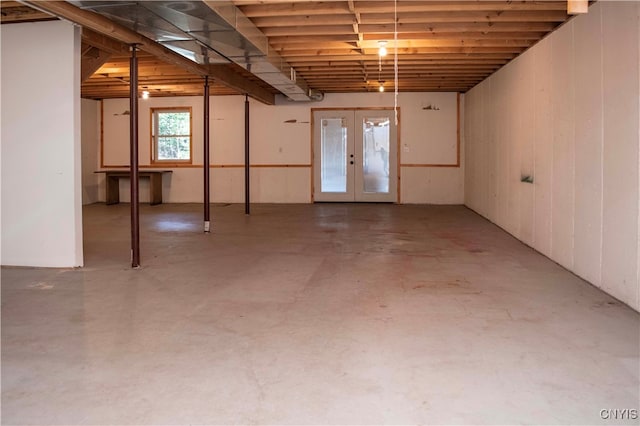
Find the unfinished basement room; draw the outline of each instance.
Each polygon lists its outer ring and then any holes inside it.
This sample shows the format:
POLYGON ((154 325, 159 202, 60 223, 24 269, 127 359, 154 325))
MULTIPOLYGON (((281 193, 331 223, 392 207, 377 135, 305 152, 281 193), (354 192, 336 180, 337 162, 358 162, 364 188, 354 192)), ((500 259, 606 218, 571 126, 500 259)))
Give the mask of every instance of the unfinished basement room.
POLYGON ((640 2, 619 0, 180 0, 1 1, 0 50, 1 421, 8 425, 639 425, 640 404, 640 2))

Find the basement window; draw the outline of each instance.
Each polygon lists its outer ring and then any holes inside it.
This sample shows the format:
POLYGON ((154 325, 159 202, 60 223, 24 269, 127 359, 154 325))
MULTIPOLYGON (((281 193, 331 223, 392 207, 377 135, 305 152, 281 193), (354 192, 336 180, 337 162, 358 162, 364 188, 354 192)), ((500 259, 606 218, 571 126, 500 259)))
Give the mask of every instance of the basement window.
POLYGON ((177 107, 175 108, 151 108, 152 130, 152 163, 192 163, 192 112, 190 107, 177 107))

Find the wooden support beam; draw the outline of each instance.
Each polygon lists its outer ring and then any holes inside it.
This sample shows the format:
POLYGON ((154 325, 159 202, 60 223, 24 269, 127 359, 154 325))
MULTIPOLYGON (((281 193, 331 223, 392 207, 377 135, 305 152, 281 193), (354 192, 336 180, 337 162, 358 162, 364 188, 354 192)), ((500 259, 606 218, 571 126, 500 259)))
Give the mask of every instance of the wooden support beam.
POLYGON ((81 81, 83 82, 93 75, 111 56, 111 53, 101 50, 95 47, 92 47, 91 50, 81 57, 81 81))
MULTIPOLYGON (((525 11, 463 12, 450 10, 446 12, 407 12, 398 14, 398 25, 421 23, 471 23, 494 22, 563 22, 567 17, 567 12, 563 10, 557 11, 541 11, 537 12, 525 11)), ((325 25, 329 27, 336 25, 350 25, 357 23, 366 25, 385 24, 390 22, 389 12, 381 13, 366 13, 353 11, 353 15, 314 15, 257 17, 253 19, 254 24, 260 28, 288 27, 295 26, 325 25)))
POLYGON ((118 55, 129 55, 129 45, 126 44, 85 27, 82 27, 82 40, 83 42, 107 52, 118 55))
MULTIPOLYGON (((453 10, 470 11, 566 11, 566 4, 564 0, 558 1, 521 1, 517 2, 507 1, 452 1, 448 0, 442 1, 420 1, 412 0, 403 2, 398 2, 397 9, 399 13, 419 11, 424 12, 445 12, 453 10)), ((234 0, 234 4, 239 7, 246 16, 251 18, 258 17, 276 17, 302 15, 351 14, 350 8, 343 2, 331 2, 327 1, 317 2, 265 2, 261 4, 255 4, 258 2, 245 3, 241 0, 234 0)), ((394 13, 394 1, 362 1, 357 4, 359 13, 394 13)))
POLYGON ((14 1, 2 1, 0 4, 1 9, 0 14, 2 24, 9 23, 29 22, 49 20, 53 20, 57 19, 56 17, 44 12, 30 8, 14 1))
POLYGON ((208 66, 208 75, 228 87, 233 88, 241 93, 247 94, 252 97, 266 104, 271 105, 275 105, 275 95, 267 89, 263 88, 241 76, 233 71, 230 66, 217 64, 208 66))
MULTIPOLYGON (((422 38, 427 34, 438 33, 493 32, 546 32, 551 31, 557 26, 558 22, 464 22, 460 23, 452 22, 432 23, 427 25, 416 23, 398 25, 399 38, 402 33, 422 34, 422 38)), ((326 36, 330 35, 337 36, 353 35, 353 25, 309 25, 307 26, 266 27, 261 30, 269 38, 275 37, 300 36, 326 36)), ((367 24, 361 23, 358 30, 364 34, 394 34, 394 24, 367 24)))
POLYGON ((209 75, 221 83, 250 96, 264 103, 271 104, 275 102, 274 95, 254 82, 234 72, 227 67, 225 72, 217 68, 212 69, 194 62, 174 52, 158 43, 107 18, 94 12, 82 9, 64 1, 25 0, 22 3, 70 21, 101 34, 127 44, 135 44, 138 48, 159 58, 164 61, 177 65, 194 74, 201 76, 209 75), (211 70, 215 74, 209 74, 211 70))
POLYGON ((588 0, 567 0, 567 13, 571 15, 580 14, 584 14, 588 12, 589 3, 588 0))
POLYGON ((206 70, 201 66, 146 37, 123 26, 101 15, 88 10, 81 9, 71 4, 64 1, 49 1, 35 0, 33 1, 23 1, 23 3, 65 19, 92 30, 127 44, 136 44, 140 49, 166 61, 180 66, 195 74, 203 76, 206 75, 206 70))

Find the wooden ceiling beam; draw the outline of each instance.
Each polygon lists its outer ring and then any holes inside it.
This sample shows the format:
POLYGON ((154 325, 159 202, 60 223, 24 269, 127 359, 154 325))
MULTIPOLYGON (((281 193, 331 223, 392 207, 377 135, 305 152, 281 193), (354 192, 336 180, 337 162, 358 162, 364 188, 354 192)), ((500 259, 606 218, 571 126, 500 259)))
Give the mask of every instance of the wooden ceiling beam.
POLYGON ((0 21, 2 24, 11 23, 30 22, 48 20, 56 20, 57 18, 45 12, 31 8, 15 1, 0 1, 0 21))
MULTIPOLYGON (((320 58, 316 61, 293 61, 295 62, 290 64, 297 69, 314 68, 317 66, 327 67, 346 66, 361 66, 360 62, 355 60, 349 61, 324 61, 320 58)), ((467 58, 465 54, 453 54, 449 55, 422 55, 422 58, 411 58, 410 62, 402 62, 402 64, 419 64, 424 62, 433 63, 434 61, 445 60, 463 60, 467 59, 473 63, 473 57, 467 58)), ((494 58, 506 63, 517 55, 515 54, 508 54, 494 58)), ((365 62, 368 66, 377 66, 377 60, 370 60, 365 62)))
MULTIPOLYGON (((440 54, 414 55, 402 61, 402 65, 416 65, 436 63, 443 61, 456 61, 468 63, 486 62, 491 63, 497 62, 505 64, 516 55, 508 52, 507 54, 499 53, 501 54, 487 54, 483 55, 473 54, 440 54)), ((307 69, 319 67, 330 68, 345 66, 359 66, 362 62, 355 60, 347 61, 324 61, 320 60, 307 62, 298 60, 294 61, 296 69, 307 69)), ((370 65, 377 65, 379 61, 372 59, 364 63, 370 65)))
POLYGON ((243 14, 249 18, 254 18, 264 16, 284 16, 333 14, 337 15, 342 14, 351 15, 347 2, 326 2, 292 3, 276 3, 276 2, 258 5, 243 6, 242 2, 234 1, 234 4, 239 7, 243 14))
MULTIPOLYGON (((189 79, 157 79, 145 81, 140 81, 140 87, 146 90, 151 87, 157 87, 163 85, 186 85, 191 84, 198 85, 202 86, 202 80, 197 78, 191 78, 189 79)), ((101 81, 91 80, 91 79, 85 82, 84 87, 89 88, 106 87, 110 87, 118 84, 113 80, 101 81)), ((122 82, 128 84, 128 79, 122 82)))
MULTIPOLYGON (((477 32, 548 32, 554 29, 558 24, 551 22, 524 22, 520 23, 502 22, 491 23, 487 22, 472 22, 468 23, 442 23, 404 24, 398 25, 398 33, 426 34, 452 32, 456 33, 477 32)), ((348 25, 315 25, 313 26, 295 26, 263 28, 263 33, 268 37, 283 37, 340 35, 345 36, 352 35, 352 27, 348 25)), ((358 29, 364 34, 394 34, 394 28, 393 23, 387 24, 361 24, 358 29)), ((365 39, 370 38, 366 35, 365 39)))
MULTIPOLYGON (((567 15, 566 11, 514 11, 482 12, 463 12, 456 10, 452 10, 445 12, 422 12, 398 13, 398 24, 402 24, 425 23, 423 22, 434 23, 494 22, 562 22, 567 19, 567 15)), ((390 18, 389 13, 361 13, 362 24, 388 24, 390 18)))
MULTIPOLYGON (((566 10, 566 1, 545 1, 547 0, 522 2, 502 1, 448 1, 402 1, 397 3, 397 9, 399 13, 418 10, 424 12, 445 12, 453 10, 468 11, 561 11, 566 10)), ((349 14, 349 7, 342 2, 288 2, 271 2, 251 3, 235 0, 234 4, 239 7, 246 16, 250 18, 276 16, 282 16, 336 14, 349 14)), ((394 1, 356 1, 355 6, 360 13, 394 13, 394 1)))
MULTIPOLYGON (((437 91, 458 92, 465 92, 477 84, 480 81, 474 81, 470 82, 454 82, 450 83, 444 82, 433 82, 419 86, 399 86, 399 92, 433 92, 437 91)), ((348 93, 371 92, 377 92, 379 84, 376 80, 376 82, 367 83, 363 83, 359 85, 345 86, 328 86, 325 92, 328 93, 348 93)), ((388 84, 385 89, 388 91, 394 91, 393 86, 388 84)))
MULTIPOLYGON (((497 66, 481 67, 467 67, 465 68, 446 66, 441 67, 412 69, 406 69, 399 71, 399 75, 409 76, 413 75, 426 74, 436 72, 457 73, 455 72, 465 73, 467 72, 482 73, 490 72, 498 68, 497 66)), ((321 78, 328 75, 334 78, 337 76, 357 76, 362 75, 363 69, 351 69, 349 70, 337 70, 332 74, 330 75, 326 72, 308 72, 302 73, 306 78, 313 79, 321 78)), ((373 68, 363 70, 370 74, 378 72, 378 70, 373 68)), ((383 70, 384 73, 394 72, 391 70, 383 70)))
MULTIPOLYGON (((469 1, 465 0, 459 1, 432 1, 428 0, 426 1, 399 1, 396 6, 398 13, 417 11, 426 12, 446 12, 454 10, 466 12, 477 11, 546 11, 550 10, 561 11, 566 10, 566 4, 563 0, 559 1, 537 0, 539 1, 469 1)), ((361 13, 393 13, 394 9, 394 1, 372 1, 358 3, 358 8, 361 13)))
MULTIPOLYGON (((432 65, 410 66, 406 66, 402 68, 399 68, 399 72, 417 72, 442 69, 453 70, 460 69, 458 70, 471 69, 494 69, 499 67, 502 65, 490 64, 430 64, 432 65)), ((315 69, 308 71, 299 70, 298 73, 303 73, 306 75, 328 75, 330 71, 334 71, 334 75, 353 73, 364 70, 371 72, 374 70, 378 71, 378 68, 373 66, 363 68, 355 67, 333 68, 329 71, 325 69, 315 69)), ((393 70, 393 67, 388 68, 393 70)))
POLYGON ((275 103, 275 97, 273 93, 252 81, 240 75, 221 68, 211 69, 200 65, 176 53, 146 37, 110 20, 102 15, 76 7, 64 1, 53 1, 29 0, 24 3, 92 30, 127 44, 136 44, 141 49, 165 61, 179 66, 196 75, 203 76, 208 75, 218 80, 222 83, 239 92, 244 93, 264 103, 271 105, 275 103))
MULTIPOLYGON (((398 24, 431 23, 457 23, 494 22, 562 22, 567 19, 567 11, 540 11, 530 12, 520 11, 476 12, 462 12, 455 10, 444 12, 410 12, 398 14, 398 24)), ((393 23, 393 13, 367 13, 359 12, 360 19, 359 23, 356 15, 312 15, 256 17, 252 20, 255 25, 261 29, 279 27, 304 26, 313 26, 324 25, 328 26, 343 25, 352 25, 358 23, 362 25, 387 24, 393 23)))
MULTIPOLYGON (((433 33, 429 34, 421 33, 404 33, 398 35, 398 41, 416 40, 457 39, 472 39, 476 40, 493 39, 516 40, 528 40, 537 41, 547 33, 543 32, 460 32, 458 33, 433 33)), ((270 45, 274 48, 284 48, 290 46, 321 44, 323 48, 332 47, 356 47, 356 36, 351 36, 331 35, 329 36, 305 36, 297 37, 287 36, 270 38, 270 45)), ((375 34, 363 34, 363 43, 374 41, 377 43, 381 36, 375 34)))
MULTIPOLYGON (((325 92, 377 91, 379 78, 386 81, 387 90, 393 90, 393 57, 384 58, 379 71, 378 41, 385 40, 393 56, 394 8, 398 11, 399 91, 466 91, 528 48, 567 19, 566 0, 398 0, 397 4, 392 0, 289 0, 231 0, 267 37, 271 49, 297 70, 298 76, 307 81, 311 88, 325 92)), ((272 98, 277 91, 234 64, 207 67, 192 63, 188 68, 181 67, 175 58, 148 53, 143 46, 139 56, 140 85, 152 92, 152 96, 202 95, 201 75, 212 75, 212 94, 247 93, 237 85, 249 83, 263 89, 272 98), (220 86, 222 80, 235 89, 220 86)), ((111 52, 111 57, 82 86, 82 96, 96 98, 128 96, 129 40, 115 40, 111 32, 116 26, 100 31, 84 30, 83 41, 93 47, 83 46, 83 70, 86 76, 89 61, 95 66, 103 52, 111 52)), ((43 8, 50 4, 65 4, 59 1, 47 2, 35 0, 26 2, 43 8)), ((25 7, 21 4, 6 1, 1 3, 3 13, 6 5, 25 7)))
POLYGON ((82 29, 82 41, 109 53, 119 55, 129 55, 129 45, 100 33, 84 27, 82 29))
MULTIPOLYGON (((493 71, 485 71, 476 73, 460 74, 446 73, 425 75, 421 74, 413 74, 401 75, 399 78, 403 81, 407 82, 413 80, 424 81, 422 80, 433 78, 444 78, 448 79, 461 78, 483 78, 493 73, 493 71)), ((395 79, 395 75, 373 72, 359 75, 345 76, 341 76, 340 78, 345 83, 352 83, 356 81, 366 80, 370 78, 375 78, 376 80, 379 76, 382 80, 386 80, 390 81, 395 79)), ((310 78, 310 81, 315 84, 322 84, 324 86, 333 80, 327 77, 323 78, 318 77, 316 78, 310 78)))
POLYGON ((106 62, 111 55, 111 53, 100 49, 95 47, 91 47, 91 50, 85 54, 81 55, 81 82, 83 82, 89 78, 97 70, 106 62))
MULTIPOLYGON (((431 67, 421 67, 403 68, 404 71, 398 73, 406 72, 404 73, 426 72, 433 70, 462 70, 469 69, 489 71, 498 69, 501 65, 435 65, 431 67)), ((356 74, 364 72, 371 73, 378 72, 378 69, 374 67, 368 67, 366 68, 354 68, 334 69, 330 71, 320 70, 308 71, 298 71, 299 74, 310 77, 326 75, 330 72, 335 76, 343 75, 356 74)))
MULTIPOLYGON (((148 57, 141 57, 138 62, 139 62, 139 67, 171 67, 184 73, 193 74, 186 70, 176 65, 167 63, 159 60, 154 57, 150 56, 148 57)), ((113 55, 111 59, 105 63, 104 68, 124 69, 128 69, 129 65, 129 56, 125 57, 113 55)))
MULTIPOLYGON (((152 66, 138 66, 139 74, 142 74, 156 76, 162 76, 166 75, 179 76, 183 76, 194 77, 193 73, 184 72, 179 67, 168 65, 160 66, 154 65, 152 66)), ((123 67, 109 67, 104 65, 96 71, 96 75, 101 75, 106 77, 129 76, 129 66, 123 67)), ((144 75, 141 75, 140 78, 144 78, 144 75)), ((197 76, 195 77, 202 78, 197 76)))
POLYGON ((269 38, 273 36, 288 36, 311 35, 354 35, 352 25, 348 24, 342 25, 320 25, 298 26, 276 27, 269 27, 261 28, 261 31, 269 38))
MULTIPOLYGON (((422 48, 417 51, 409 52, 407 59, 418 59, 413 57, 414 55, 424 59, 429 59, 429 54, 437 54, 441 55, 448 54, 477 54, 481 53, 488 54, 508 54, 513 55, 521 52, 525 49, 521 47, 434 47, 430 48, 422 48)), ((378 62, 378 57, 374 54, 364 55, 354 54, 336 55, 311 55, 305 56, 287 57, 287 62, 294 67, 296 63, 305 62, 324 62, 359 61, 361 60, 378 62)), ((387 63, 393 59, 385 59, 382 63, 387 63)))
MULTIPOLYGON (((534 42, 534 40, 522 39, 468 39, 439 38, 437 39, 403 40, 398 40, 399 52, 404 49, 427 47, 493 47, 509 46, 530 47, 534 42)), ((285 55, 298 55, 302 52, 322 52, 322 54, 338 54, 342 52, 346 53, 350 51, 357 50, 358 48, 347 43, 332 42, 315 45, 295 44, 273 44, 271 47, 276 51, 285 55)), ((368 50, 368 54, 377 53, 378 47, 377 42, 371 41, 366 41, 362 43, 361 49, 368 50)), ((386 45, 389 52, 393 53, 394 47, 392 41, 386 45)))
MULTIPOLYGON (((209 75, 214 77, 215 79, 232 88, 239 88, 240 93, 248 93, 247 89, 242 90, 248 80, 231 69, 231 67, 226 65, 209 65, 208 69, 209 75)), ((263 88, 260 88, 260 94, 262 102, 271 105, 275 104, 275 94, 263 88)), ((253 85, 257 86, 254 82, 249 82, 253 85)), ((251 89, 255 92, 258 89, 251 89)))
POLYGON ((270 45, 273 44, 295 44, 318 43, 330 43, 332 42, 347 43, 355 47, 360 38, 354 33, 348 34, 321 35, 299 36, 292 36, 294 35, 273 37, 269 38, 270 45))
POLYGON ((321 25, 351 25, 359 23, 353 11, 351 14, 338 14, 316 15, 297 15, 291 16, 283 15, 264 17, 256 17, 251 20, 259 28, 271 27, 321 25))
MULTIPOLYGON (((425 33, 464 32, 472 32, 476 31, 485 32, 498 32, 502 31, 513 32, 524 32, 528 31, 539 32, 546 32, 551 31, 556 27, 558 23, 552 22, 523 22, 519 23, 509 22, 464 22, 460 23, 456 22, 448 23, 422 23, 398 24, 398 33, 425 33)), ((394 25, 392 24, 363 24, 361 30, 366 33, 394 34, 394 25)))
POLYGON ((114 22, 99 14, 73 6, 73 5, 64 1, 53 1, 31 0, 24 3, 39 9, 68 20, 103 35, 110 37, 128 45, 135 44, 141 49, 170 63, 178 65, 197 75, 206 76, 206 70, 199 65, 183 57, 150 39, 123 26, 114 22))
MULTIPOLYGON (((462 31, 460 32, 432 32, 410 33, 398 33, 398 40, 411 40, 434 39, 464 38, 471 39, 501 39, 524 40, 532 40, 537 41, 548 33, 544 31, 462 31)), ((375 40, 380 40, 380 34, 364 34, 364 41, 375 40)))

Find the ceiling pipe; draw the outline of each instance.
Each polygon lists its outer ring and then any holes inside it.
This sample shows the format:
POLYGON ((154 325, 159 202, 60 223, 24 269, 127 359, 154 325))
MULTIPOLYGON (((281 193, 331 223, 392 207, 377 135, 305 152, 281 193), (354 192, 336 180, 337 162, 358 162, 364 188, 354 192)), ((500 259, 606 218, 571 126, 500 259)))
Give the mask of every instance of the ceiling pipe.
POLYGON ((93 12, 81 9, 64 1, 39 1, 21 0, 20 2, 31 7, 33 7, 105 35, 127 44, 137 44, 138 48, 172 64, 177 65, 191 72, 200 76, 207 76, 207 71, 197 64, 175 53, 152 40, 114 22, 107 18, 93 12))
POLYGON ((297 77, 295 70, 276 52, 270 47, 268 38, 264 34, 231 0, 201 0, 204 4, 229 26, 228 34, 233 34, 244 48, 242 52, 238 51, 237 46, 231 44, 219 43, 211 47, 220 54, 246 69, 253 74, 278 90, 290 100, 295 101, 316 101, 322 99, 322 94, 309 88, 306 82, 301 78, 297 77))

